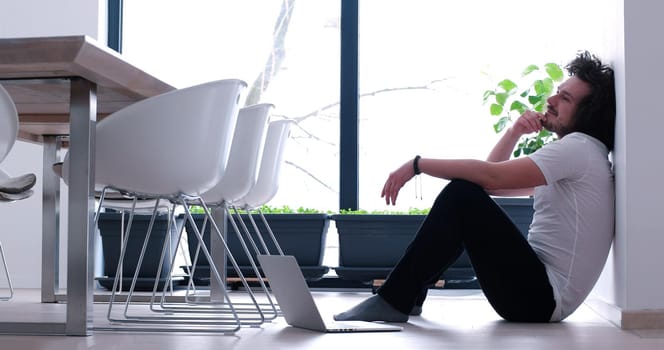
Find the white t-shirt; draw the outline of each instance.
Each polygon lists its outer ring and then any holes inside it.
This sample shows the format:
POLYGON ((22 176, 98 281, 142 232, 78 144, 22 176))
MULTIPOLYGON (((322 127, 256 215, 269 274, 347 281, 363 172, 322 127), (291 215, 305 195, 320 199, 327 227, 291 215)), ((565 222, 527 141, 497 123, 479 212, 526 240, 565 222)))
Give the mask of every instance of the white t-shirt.
POLYGON ((614 235, 615 199, 613 171, 608 156, 608 149, 598 140, 583 133, 575 132, 545 146, 529 156, 541 170, 548 184, 536 187, 534 193, 534 216, 529 230, 528 241, 544 264, 553 289, 556 306, 550 321, 560 321, 575 311, 588 295, 599 277, 607 258, 614 235))

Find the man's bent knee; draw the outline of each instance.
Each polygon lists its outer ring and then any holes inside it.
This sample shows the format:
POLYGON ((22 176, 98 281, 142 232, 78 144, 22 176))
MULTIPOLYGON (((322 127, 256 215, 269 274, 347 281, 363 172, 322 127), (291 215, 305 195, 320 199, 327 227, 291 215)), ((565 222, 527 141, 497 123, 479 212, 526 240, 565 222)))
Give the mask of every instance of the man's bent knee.
POLYGON ((467 197, 466 198, 476 195, 488 196, 485 190, 480 186, 472 182, 466 180, 456 179, 450 182, 445 188, 443 192, 449 195, 458 196, 461 198, 467 197))

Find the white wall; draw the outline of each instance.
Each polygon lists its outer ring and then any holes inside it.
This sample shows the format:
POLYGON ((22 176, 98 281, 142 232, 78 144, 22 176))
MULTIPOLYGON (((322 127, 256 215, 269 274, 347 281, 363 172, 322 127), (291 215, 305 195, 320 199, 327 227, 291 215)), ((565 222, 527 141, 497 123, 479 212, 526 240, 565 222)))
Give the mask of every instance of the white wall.
POLYGON ((659 68, 664 60, 664 45, 655 33, 661 33, 664 27, 659 15, 664 11, 664 3, 656 0, 634 2, 624 1, 624 71, 621 83, 624 113, 618 131, 622 144, 617 155, 620 172, 616 176, 618 187, 619 211, 617 236, 620 246, 616 245, 616 252, 621 258, 617 281, 624 284, 618 291, 617 305, 624 310, 664 309, 664 279, 660 278, 663 264, 664 230, 661 225, 664 189, 659 185, 664 171, 664 157, 657 142, 660 137, 660 127, 664 128, 664 120, 661 105, 661 87, 659 83, 664 78, 664 74, 659 68))
POLYGON ((609 16, 615 20, 608 27, 616 31, 615 40, 610 43, 614 67, 616 68, 617 109, 615 164, 616 168, 616 237, 613 250, 601 279, 592 295, 606 304, 598 304, 597 310, 614 322, 621 324, 626 313, 655 312, 660 315, 664 312, 664 282, 660 272, 664 266, 664 237, 661 223, 664 191, 660 184, 664 168, 664 156, 657 142, 661 138, 660 127, 664 127, 664 120, 661 109, 661 90, 659 82, 664 78, 664 74, 659 68, 664 60, 664 44, 657 38, 664 28, 659 16, 664 10, 664 2, 656 0, 630 1, 614 0, 615 4, 605 3, 608 7, 615 6, 609 16))
POLYGON ((76 35, 85 34, 102 42, 106 42, 106 20, 103 15, 100 20, 100 15, 106 12, 106 0, 60 0, 56 1, 48 0, 0 0, 0 37, 28 37, 35 36, 76 35))
MULTIPOLYGON (((26 200, 8 204, 0 204, 0 221, 3 225, 0 231, 0 240, 3 244, 15 287, 20 288, 36 288, 40 286, 41 246, 41 216, 42 211, 41 200, 42 146, 18 141, 1 166, 4 170, 14 175, 31 172, 36 174, 38 178, 34 196, 26 200)), ((0 38, 63 35, 79 35, 84 34, 106 43, 106 0, 0 0, 0 38)), ((64 268, 66 247, 64 242, 61 246, 61 281, 65 280, 64 268)), ((62 226, 62 236, 66 232, 62 226)), ((67 219, 65 215, 60 224, 67 219)))
MULTIPOLYGON (((624 234, 626 230, 624 226, 627 213, 624 198, 626 193, 625 189, 626 179, 624 175, 626 166, 625 155, 627 141, 625 137, 625 123, 626 119, 624 91, 625 71, 624 46, 624 21, 623 0, 613 0, 605 3, 605 21, 606 32, 611 34, 605 41, 606 51, 615 70, 616 80, 617 109, 616 124, 616 143, 613 157, 616 175, 616 235, 613 248, 609 256, 602 275, 593 292, 590 299, 596 299, 620 309, 625 306, 624 299, 626 292, 625 269, 627 264, 625 254, 626 243, 624 234)), ((615 318, 620 319, 619 311, 615 318)))

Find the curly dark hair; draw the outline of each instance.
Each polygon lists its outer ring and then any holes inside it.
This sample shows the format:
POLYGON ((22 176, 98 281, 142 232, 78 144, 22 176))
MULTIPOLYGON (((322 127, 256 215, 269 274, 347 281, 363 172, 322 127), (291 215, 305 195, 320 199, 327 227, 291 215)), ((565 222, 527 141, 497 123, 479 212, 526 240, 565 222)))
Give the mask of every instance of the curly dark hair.
POLYGON ((576 57, 565 68, 571 76, 575 76, 590 85, 591 89, 591 93, 580 102, 575 117, 575 124, 573 130, 587 134, 596 138, 605 144, 608 149, 612 151, 614 147, 615 136, 614 135, 616 111, 616 104, 614 74, 613 69, 607 65, 603 64, 599 58, 586 51, 578 53, 576 57))

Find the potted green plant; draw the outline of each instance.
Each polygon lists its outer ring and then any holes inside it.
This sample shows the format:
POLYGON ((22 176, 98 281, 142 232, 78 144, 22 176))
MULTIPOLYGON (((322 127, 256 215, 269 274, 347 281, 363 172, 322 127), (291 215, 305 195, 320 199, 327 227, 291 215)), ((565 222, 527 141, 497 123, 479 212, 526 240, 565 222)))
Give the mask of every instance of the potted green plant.
MULTIPOLYGON (((545 112, 547 98, 556 90, 556 84, 562 81, 564 74, 560 65, 556 63, 547 63, 541 66, 532 64, 526 67, 518 79, 504 79, 498 82, 495 88, 484 91, 483 104, 489 104, 490 115, 498 117, 498 121, 493 124, 494 132, 499 133, 512 122, 513 118, 517 118, 527 110, 533 110, 541 113, 545 112)), ((549 142, 555 140, 555 135, 547 130, 543 129, 534 136, 524 136, 514 151, 514 157, 530 154, 549 142)))
MULTIPOLYGON (((322 265, 325 245, 329 224, 329 215, 315 209, 301 208, 293 209, 287 206, 277 207, 265 206, 260 207, 267 222, 284 254, 293 255, 298 262, 306 279, 312 281, 318 280, 329 271, 329 267, 322 265)), ((227 219, 227 242, 230 250, 244 275, 250 277, 255 275, 248 258, 244 251, 231 223, 227 219)), ((204 285, 209 283, 209 261, 199 252, 194 279, 195 283, 204 285)), ((269 250, 273 254, 278 252, 269 235, 268 230, 259 215, 251 215, 269 250)), ((197 246, 197 240, 190 222, 186 220, 185 228, 188 239, 188 245, 191 261, 195 258, 197 246)), ((242 210, 239 215, 257 244, 260 244, 257 238, 256 232, 247 213, 242 210)), ((200 208, 193 208, 201 213, 192 214, 199 230, 203 225, 205 216, 200 208)), ((210 233, 210 225, 206 224, 203 233, 203 240, 209 245, 210 233)), ((236 273, 227 262, 227 276, 234 277, 236 273)), ((243 229, 235 214, 234 218, 239 228, 243 229)), ((251 245, 247 242, 251 253, 254 254, 251 245)))

